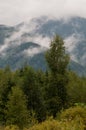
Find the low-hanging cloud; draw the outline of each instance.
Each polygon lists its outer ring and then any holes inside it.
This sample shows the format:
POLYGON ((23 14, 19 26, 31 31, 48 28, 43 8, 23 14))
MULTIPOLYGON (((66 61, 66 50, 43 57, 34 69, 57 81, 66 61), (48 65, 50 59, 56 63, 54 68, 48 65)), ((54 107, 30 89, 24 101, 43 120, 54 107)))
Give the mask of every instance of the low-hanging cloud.
POLYGON ((24 21, 30 19, 34 17, 38 17, 44 15, 46 15, 50 17, 61 18, 65 18, 73 16, 78 16, 85 17, 86 19, 86 0, 45 0, 47 1, 41 0, 0 0, 0 24, 6 24, 11 25, 21 23, 19 22, 24 21))
POLYGON ((23 55, 32 57, 37 54, 41 53, 45 51, 45 48, 41 47, 38 48, 34 47, 36 48, 31 48, 27 49, 22 52, 23 55))
POLYGON ((10 37, 4 39, 4 43, 1 45, 0 46, 0 56, 4 56, 8 54, 7 53, 8 48, 12 47, 16 48, 14 47, 18 47, 22 44, 27 43, 25 42, 30 42, 30 41, 34 43, 39 45, 39 49, 38 47, 34 48, 31 48, 24 50, 24 54, 27 55, 33 56, 35 54, 39 53, 43 51, 49 47, 50 39, 51 38, 46 37, 48 36, 44 37, 40 34, 34 33, 36 29, 40 27, 40 25, 33 20, 32 20, 30 21, 28 22, 30 23, 23 23, 19 26, 20 25, 16 26, 15 25, 15 29, 14 31, 10 36, 10 37))

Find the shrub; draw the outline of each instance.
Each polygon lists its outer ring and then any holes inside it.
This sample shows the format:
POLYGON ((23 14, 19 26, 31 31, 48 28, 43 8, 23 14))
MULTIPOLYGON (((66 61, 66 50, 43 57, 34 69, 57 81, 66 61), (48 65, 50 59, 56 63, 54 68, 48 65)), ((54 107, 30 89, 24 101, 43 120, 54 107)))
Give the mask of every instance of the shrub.
POLYGON ((74 106, 76 107, 72 107, 68 109, 67 109, 61 113, 60 118, 62 120, 73 121, 71 120, 79 119, 81 122, 82 120, 82 122, 85 126, 86 128, 86 107, 78 106, 74 106))
POLYGON ((16 125, 8 125, 10 126, 6 126, 4 130, 19 130, 19 127, 16 125))
POLYGON ((48 120, 40 124, 34 126, 29 129, 30 130, 84 130, 84 126, 82 122, 79 121, 81 120, 76 120, 76 119, 69 122, 70 121, 59 121, 52 119, 54 120, 48 120))

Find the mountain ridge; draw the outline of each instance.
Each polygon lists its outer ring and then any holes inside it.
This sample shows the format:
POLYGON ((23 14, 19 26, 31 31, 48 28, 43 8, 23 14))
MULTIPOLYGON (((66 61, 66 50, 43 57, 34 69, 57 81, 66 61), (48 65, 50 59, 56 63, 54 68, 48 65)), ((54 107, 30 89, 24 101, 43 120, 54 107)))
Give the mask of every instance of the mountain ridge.
MULTIPOLYGON (((23 22, 13 27, 14 26, 8 26, 0 25, 0 67, 3 67, 8 64, 7 63, 6 60, 11 61, 14 57, 12 58, 10 58, 14 52, 15 57, 15 59, 18 59, 19 61, 14 60, 14 67, 10 67, 14 69, 17 68, 23 64, 24 64, 26 58, 27 63, 32 62, 31 59, 32 57, 32 59, 37 56, 39 55, 39 60, 40 58, 41 52, 44 52, 49 48, 49 45, 54 35, 57 34, 61 36, 64 40, 66 49, 70 56, 72 61, 78 65, 84 70, 82 73, 83 76, 83 72, 85 72, 86 68, 86 39, 85 41, 86 33, 86 19, 78 17, 71 18, 70 20, 66 21, 62 19, 60 20, 53 19, 49 19, 45 17, 41 17, 43 18, 35 18, 28 22, 27 23, 23 22), (21 57, 20 59, 17 57, 19 54, 20 52, 20 54, 24 60, 24 63, 23 61, 21 62, 21 57), (28 51, 32 52, 32 55, 31 53, 27 53, 27 55, 23 52, 28 52, 28 51), (32 43, 32 47, 29 47, 29 43, 32 43), (18 52, 15 50, 19 50, 17 49, 20 48, 20 51, 18 52), (39 46, 37 46, 35 48, 35 44, 39 46), (30 49, 34 48, 33 49, 33 51, 30 49), (36 54, 35 52, 34 51, 36 51, 36 54), (18 62, 18 67, 17 65, 18 62)), ((38 68, 42 67, 41 66, 38 65, 38 68)), ((10 62, 8 62, 9 64, 10 66, 10 62)), ((41 54, 45 55, 43 53, 41 54)), ((34 63, 36 64, 35 61, 34 63)), ((73 66, 72 68, 74 68, 73 66)), ((75 72, 75 69, 74 70, 75 72)), ((80 72, 79 73, 80 75, 80 72)))

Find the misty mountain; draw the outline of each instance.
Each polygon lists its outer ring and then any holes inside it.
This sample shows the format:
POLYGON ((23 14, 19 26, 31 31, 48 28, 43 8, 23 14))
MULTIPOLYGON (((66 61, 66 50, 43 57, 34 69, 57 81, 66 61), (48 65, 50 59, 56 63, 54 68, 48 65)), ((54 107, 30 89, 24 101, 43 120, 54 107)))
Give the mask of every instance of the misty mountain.
POLYGON ((15 69, 21 67, 26 63, 27 63, 37 69, 38 68, 40 68, 44 70, 46 69, 46 62, 44 57, 44 53, 49 47, 50 42, 55 34, 57 34, 61 36, 64 39, 66 50, 69 54, 71 58, 71 62, 70 63, 69 68, 75 71, 79 74, 82 75, 86 75, 86 19, 78 17, 76 17, 69 19, 62 19, 58 20, 54 18, 48 19, 50 18, 45 17, 41 17, 39 18, 34 18, 28 22, 23 22, 13 27, 14 26, 10 26, 0 25, 0 67, 5 67, 6 65, 10 65, 12 69, 15 69))

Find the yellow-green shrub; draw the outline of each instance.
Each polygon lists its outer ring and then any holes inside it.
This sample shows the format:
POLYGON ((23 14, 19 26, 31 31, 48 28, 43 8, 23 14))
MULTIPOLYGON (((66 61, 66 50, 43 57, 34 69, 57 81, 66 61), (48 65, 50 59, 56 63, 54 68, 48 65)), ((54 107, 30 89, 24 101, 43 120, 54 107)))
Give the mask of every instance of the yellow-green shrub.
POLYGON ((0 130, 4 130, 4 126, 0 126, 0 130))
POLYGON ((61 112, 60 118, 63 119, 69 120, 73 120, 77 117, 81 118, 84 123, 86 122, 86 108, 85 107, 77 106, 76 107, 72 107, 68 109, 64 110, 66 111, 61 112))
POLYGON ((61 121, 59 121, 52 119, 54 120, 48 120, 40 124, 34 126, 29 129, 30 130, 84 130, 84 126, 82 122, 79 121, 81 120, 76 120, 76 119, 69 122, 70 121, 63 121, 65 122, 61 121))
POLYGON ((8 125, 10 126, 6 126, 4 130, 19 130, 19 127, 16 125, 8 125))

